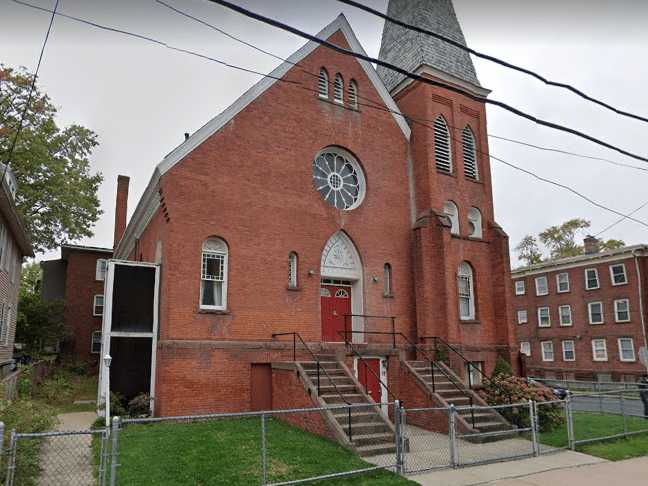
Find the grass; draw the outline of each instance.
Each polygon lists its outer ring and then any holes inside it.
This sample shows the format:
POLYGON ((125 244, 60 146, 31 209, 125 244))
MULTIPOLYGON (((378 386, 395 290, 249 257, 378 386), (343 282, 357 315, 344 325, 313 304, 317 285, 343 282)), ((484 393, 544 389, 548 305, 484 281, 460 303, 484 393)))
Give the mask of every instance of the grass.
MULTIPOLYGON (((120 485, 165 485, 188 484, 205 486, 212 485, 259 485, 261 472, 260 419, 243 419, 193 423, 171 423, 128 426, 120 432, 119 447, 119 460, 120 466, 118 476, 120 485)), ((267 424, 267 437, 268 481, 275 482, 291 480, 370 467, 372 466, 336 443, 313 435, 275 419, 268 419, 267 424)), ((387 471, 378 472, 337 480, 328 484, 345 485, 412 485, 417 484, 387 471)))

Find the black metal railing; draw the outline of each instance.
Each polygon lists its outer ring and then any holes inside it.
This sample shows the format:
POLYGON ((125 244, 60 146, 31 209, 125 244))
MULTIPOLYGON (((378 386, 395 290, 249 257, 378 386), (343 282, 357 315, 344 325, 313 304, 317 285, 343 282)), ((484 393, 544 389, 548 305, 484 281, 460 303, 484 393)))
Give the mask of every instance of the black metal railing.
POLYGON ((352 326, 350 331, 347 323, 354 318, 372 319, 376 319, 391 320, 391 332, 384 331, 384 332, 377 331, 369 332, 362 332, 368 334, 373 334, 392 335, 392 348, 396 349, 396 335, 399 334, 395 332, 395 324, 396 316, 382 316, 359 314, 344 314, 344 331, 345 343, 347 339, 347 332, 352 333, 352 326))

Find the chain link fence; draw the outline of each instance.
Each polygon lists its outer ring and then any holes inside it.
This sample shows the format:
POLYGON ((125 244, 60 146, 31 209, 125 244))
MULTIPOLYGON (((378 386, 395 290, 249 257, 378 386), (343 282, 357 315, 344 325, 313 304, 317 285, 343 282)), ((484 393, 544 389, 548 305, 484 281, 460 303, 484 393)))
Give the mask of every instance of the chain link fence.
POLYGON ((448 408, 440 407, 436 408, 418 408, 404 409, 401 415, 402 421, 403 449, 403 467, 405 473, 417 473, 452 466, 452 459, 450 451, 450 442, 448 432, 451 427, 449 421, 450 414, 448 408))

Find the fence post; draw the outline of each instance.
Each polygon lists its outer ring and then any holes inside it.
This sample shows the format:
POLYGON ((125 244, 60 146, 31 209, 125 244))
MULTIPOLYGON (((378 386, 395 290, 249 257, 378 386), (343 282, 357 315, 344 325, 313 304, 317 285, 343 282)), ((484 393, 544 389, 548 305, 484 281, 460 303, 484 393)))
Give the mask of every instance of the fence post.
POLYGON ((448 432, 449 441, 450 463, 451 467, 456 468, 458 465, 457 455, 456 440, 456 425, 455 408, 454 404, 450 404, 448 411, 448 421, 449 434, 448 432))
POLYGON ((12 486, 14 477, 15 469, 16 456, 17 440, 15 428, 11 431, 9 447, 7 474, 6 481, 6 486, 12 486))
POLYGON ((537 434, 538 428, 536 409, 536 402, 529 399, 529 413, 532 436, 533 455, 536 457, 539 456, 539 447, 537 434))
POLYGON ((565 401, 566 408, 567 430, 568 440, 568 444, 569 448, 573 451, 575 450, 575 446, 574 423, 573 416, 572 399, 571 394, 568 394, 565 401))
POLYGON ((265 414, 261 414, 261 486, 267 484, 267 466, 266 431, 266 418, 265 414))
POLYGON ((628 431, 628 418, 625 412, 625 397, 623 392, 621 392, 619 397, 620 399, 620 405, 621 413, 623 417, 624 435, 626 435, 627 437, 628 431))
POLYGON ((99 460, 100 460, 98 473, 99 477, 99 486, 105 486, 106 471, 107 457, 107 442, 109 435, 109 428, 105 427, 101 433, 100 452, 99 460))
POLYGON ((118 465, 117 461, 118 457, 118 437, 120 426, 120 419, 118 416, 114 416, 112 422, 111 438, 112 440, 111 461, 110 474, 110 486, 116 486, 117 482, 117 471, 118 465))
POLYGON ((394 410, 395 440, 396 455, 395 459, 396 465, 396 474, 403 475, 402 438, 401 405, 399 400, 394 400, 394 410))
POLYGON ((5 426, 4 422, 0 421, 0 466, 2 463, 2 456, 4 453, 4 436, 5 426))

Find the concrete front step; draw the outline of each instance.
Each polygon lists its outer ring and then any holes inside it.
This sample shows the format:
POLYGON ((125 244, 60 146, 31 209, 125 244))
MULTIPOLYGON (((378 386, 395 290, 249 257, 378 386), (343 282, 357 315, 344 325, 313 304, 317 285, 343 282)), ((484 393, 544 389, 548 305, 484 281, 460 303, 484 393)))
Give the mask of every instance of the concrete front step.
MULTIPOLYGON (((368 409, 363 411, 353 410, 352 408, 351 415, 351 420, 352 424, 357 423, 364 423, 373 422, 384 423, 382 418, 376 413, 368 409)), ((333 416, 340 424, 348 424, 348 409, 339 409, 334 411, 333 416)))
POLYGON ((361 446, 356 448, 357 453, 362 457, 366 457, 379 455, 386 454, 391 454, 395 453, 396 449, 394 444, 385 443, 381 444, 361 446))
MULTIPOLYGON (((354 392, 356 389, 355 385, 352 382, 348 384, 344 384, 336 383, 335 386, 329 384, 325 384, 321 380, 319 390, 321 394, 334 394, 338 391, 343 394, 348 393, 354 392)), ((313 385, 317 386, 317 382, 315 380, 313 385)))
MULTIPOLYGON (((327 370, 332 369, 341 369, 337 361, 319 361, 319 368, 326 368, 327 370)), ((310 361, 308 362, 301 362, 302 367, 306 370, 316 370, 318 366, 317 362, 310 361)))
POLYGON ((393 433, 379 433, 359 434, 353 433, 351 437, 352 443, 357 447, 367 446, 372 445, 377 445, 388 444, 393 447, 395 441, 393 433))
POLYGON ((364 395, 360 394, 353 394, 349 393, 340 395, 336 393, 332 393, 330 394, 320 394, 320 398, 328 404, 333 405, 337 405, 349 403, 354 404, 367 403, 364 395))
POLYGON ((349 434, 349 427, 347 422, 343 422, 340 424, 346 434, 354 438, 358 435, 381 434, 388 434, 393 436, 388 426, 382 422, 360 422, 354 423, 352 419, 350 430, 351 430, 351 434, 349 434))

